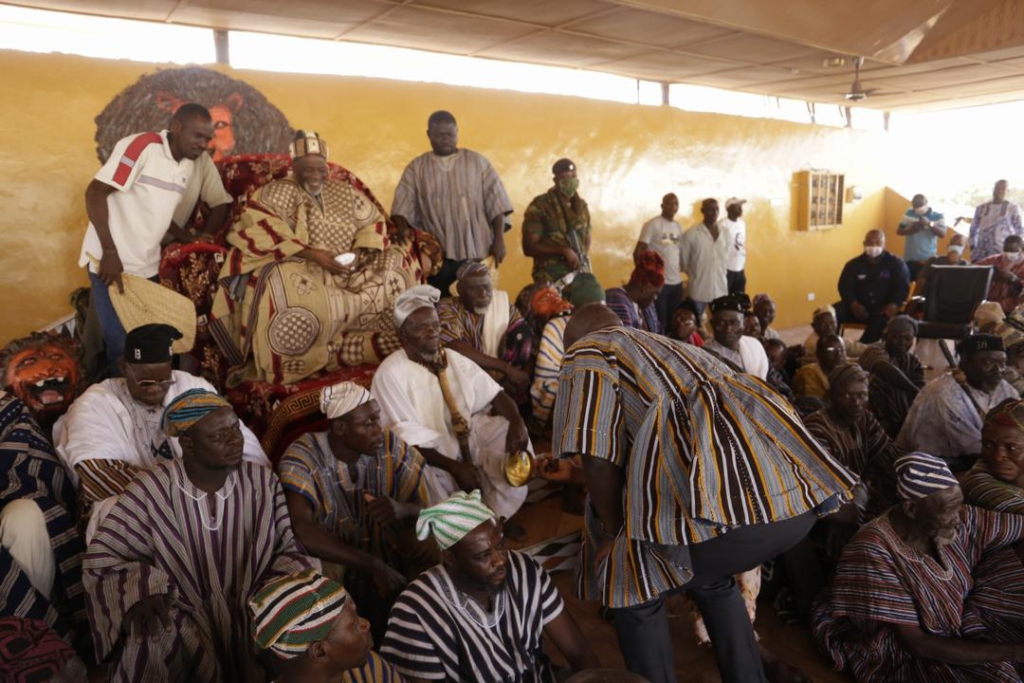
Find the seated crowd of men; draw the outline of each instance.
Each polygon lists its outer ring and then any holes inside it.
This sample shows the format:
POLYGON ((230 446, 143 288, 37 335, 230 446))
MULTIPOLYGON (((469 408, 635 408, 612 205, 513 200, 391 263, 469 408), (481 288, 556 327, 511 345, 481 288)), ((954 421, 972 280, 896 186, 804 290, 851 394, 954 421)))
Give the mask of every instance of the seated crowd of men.
POLYGON ((0 393, 0 447, 8 483, 0 490, 0 639, 33 655, 0 662, 5 681, 45 672, 60 680, 85 680, 82 660, 104 666, 111 681, 483 681, 628 680, 594 677, 599 661, 546 571, 530 556, 504 546, 525 533, 512 519, 527 500, 527 486, 508 477, 509 459, 533 461, 533 475, 586 492, 576 592, 607 609, 629 672, 654 683, 677 680, 665 601, 685 592, 696 605, 700 642, 710 642, 724 682, 799 679, 759 645, 753 626, 763 563, 774 564, 773 581, 833 663, 863 681, 1024 681, 1024 479, 1024 325, 1021 221, 1002 180, 971 222, 970 247, 975 263, 992 267, 996 317, 957 344, 958 365, 928 381, 915 348, 919 322, 902 312, 915 278, 920 288, 934 266, 963 264, 964 238, 951 238, 947 257, 935 254, 945 221, 919 194, 898 230, 907 237, 906 261, 886 250, 884 232, 873 229, 839 278, 840 302, 815 310, 808 340, 788 349, 773 326, 778 307, 769 295, 746 296, 744 199, 702 202, 702 222, 685 231, 674 221, 680 202, 670 193, 637 239, 633 269, 623 286, 604 289, 589 270, 590 216, 572 160, 555 162, 552 187, 524 212, 523 251, 534 260, 534 283, 514 300, 495 286, 511 204, 495 169, 478 153, 458 148, 455 117, 436 111, 427 124, 431 150, 412 161, 402 176, 390 215, 355 177, 330 170, 326 143, 316 133, 297 131, 290 176, 258 187, 232 222, 225 207, 231 200, 204 150, 213 135, 208 111, 188 103, 175 112, 169 130, 122 139, 86 192, 90 223, 81 253, 107 352, 109 378, 89 387, 51 419, 40 393, 57 374, 31 375, 39 356, 9 353, 32 393, 0 393), (176 367, 173 345, 183 333, 162 319, 125 330, 118 312, 127 278, 154 278, 165 232, 187 241, 185 199, 207 203, 206 230, 228 229, 226 256, 209 325, 232 367, 228 385, 251 379, 287 384, 366 362, 378 363, 369 388, 341 380, 319 392, 326 428, 297 437, 275 464, 214 385, 176 367), (839 324, 864 326, 859 343, 842 336, 839 324), (567 666, 554 667, 544 643, 559 650, 567 666), (551 442, 551 455, 533 453, 539 442, 551 442))

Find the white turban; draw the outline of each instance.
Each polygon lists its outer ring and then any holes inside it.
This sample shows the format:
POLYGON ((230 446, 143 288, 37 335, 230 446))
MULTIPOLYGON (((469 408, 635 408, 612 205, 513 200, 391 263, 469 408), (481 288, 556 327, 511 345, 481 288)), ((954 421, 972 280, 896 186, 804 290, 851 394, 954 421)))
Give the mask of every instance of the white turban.
POLYGON ((421 308, 433 308, 440 298, 441 292, 435 287, 428 285, 419 285, 408 289, 401 294, 396 301, 394 313, 395 326, 399 330, 410 315, 421 308))
POLYGON ((320 401, 321 411, 330 419, 342 417, 356 408, 370 401, 372 397, 369 391, 355 383, 346 381, 341 383, 323 388, 320 401))

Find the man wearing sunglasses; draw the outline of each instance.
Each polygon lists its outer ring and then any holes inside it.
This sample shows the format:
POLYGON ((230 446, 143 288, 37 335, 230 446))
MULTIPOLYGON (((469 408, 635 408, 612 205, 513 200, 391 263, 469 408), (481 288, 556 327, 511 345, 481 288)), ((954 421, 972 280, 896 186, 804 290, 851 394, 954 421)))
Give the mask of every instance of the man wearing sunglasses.
MULTIPOLYGON (((109 379, 92 386, 76 399, 67 413, 54 426, 54 441, 58 454, 78 487, 82 526, 87 526, 86 537, 90 541, 99 523, 116 501, 116 497, 139 472, 150 469, 163 461, 181 457, 181 449, 176 438, 168 436, 160 429, 163 408, 184 392, 194 389, 215 390, 206 380, 172 368, 172 343, 183 335, 173 327, 165 324, 150 324, 135 328, 127 334, 124 354, 119 364, 123 377, 109 379)), ((240 424, 244 440, 244 459, 269 467, 269 462, 256 437, 245 425, 240 424)))

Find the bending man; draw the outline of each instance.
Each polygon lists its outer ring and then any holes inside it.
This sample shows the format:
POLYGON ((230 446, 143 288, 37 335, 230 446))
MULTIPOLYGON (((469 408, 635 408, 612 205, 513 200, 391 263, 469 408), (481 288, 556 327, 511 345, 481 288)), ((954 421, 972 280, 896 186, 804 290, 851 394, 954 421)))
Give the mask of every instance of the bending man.
POLYGON ((663 599, 674 592, 688 590, 702 613, 725 682, 765 681, 762 662, 745 606, 733 577, 794 546, 813 526, 816 514, 832 513, 849 494, 856 480, 809 435, 785 400, 756 379, 732 370, 703 350, 657 335, 625 328, 607 307, 592 304, 576 312, 565 334, 567 347, 556 403, 553 451, 564 457, 581 456, 589 494, 579 584, 585 599, 600 599, 613 610, 616 630, 628 668, 656 683, 675 681, 672 646, 663 599))

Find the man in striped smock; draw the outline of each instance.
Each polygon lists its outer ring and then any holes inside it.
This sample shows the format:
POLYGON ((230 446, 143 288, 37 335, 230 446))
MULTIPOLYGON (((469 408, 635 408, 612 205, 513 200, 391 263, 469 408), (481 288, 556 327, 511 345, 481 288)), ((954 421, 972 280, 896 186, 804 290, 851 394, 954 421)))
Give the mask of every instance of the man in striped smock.
POLYGON ((723 681, 765 681, 762 662, 744 603, 733 577, 791 548, 809 532, 817 514, 832 512, 849 494, 856 480, 808 434, 786 401, 757 380, 737 371, 697 348, 657 335, 622 327, 608 307, 593 305, 578 310, 565 333, 567 348, 556 401, 553 451, 565 457, 580 455, 589 492, 579 586, 582 598, 599 599, 612 610, 619 640, 628 668, 656 683, 674 682, 673 655, 663 598, 674 592, 687 589, 699 607, 714 646, 723 681))
POLYGON ((292 532, 282 490, 272 470, 243 460, 240 425, 228 402, 212 393, 196 388, 176 398, 165 410, 162 421, 165 432, 179 439, 183 455, 139 474, 123 491, 93 539, 84 563, 84 581, 97 657, 109 665, 111 682, 178 681, 193 683, 261 683, 268 678, 256 654, 247 601, 272 579, 311 568, 312 560, 299 550, 292 532))
POLYGON ((328 431, 306 433, 288 447, 277 466, 296 537, 309 554, 322 560, 324 575, 343 582, 364 617, 370 620, 376 637, 382 637, 393 600, 408 581, 437 562, 437 552, 433 542, 417 543, 412 526, 427 497, 421 478, 426 464, 420 452, 381 427, 379 406, 367 390, 349 381, 323 388, 320 406, 329 420, 328 431))
POLYGON ((543 646, 544 637, 550 638, 575 671, 597 667, 597 660, 572 617, 564 609, 564 604, 548 574, 530 557, 504 548, 504 538, 494 512, 482 503, 479 490, 468 494, 459 491, 438 505, 421 511, 416 530, 421 539, 433 535, 442 550, 442 562, 411 583, 395 604, 381 651, 409 683, 432 680, 474 683, 502 681, 512 683, 552 683, 556 680, 543 646))
POLYGON ((85 547, 75 530, 75 510, 74 489, 52 448, 24 403, 15 396, 0 390, 0 485, 0 616, 13 617, 45 623, 69 644, 75 643, 75 629, 84 624, 85 616, 81 578, 81 565, 85 547))
MULTIPOLYGON (((100 521, 114 504, 117 497, 139 472, 156 467, 159 463, 180 457, 181 449, 177 439, 167 434, 161 427, 161 417, 165 407, 182 394, 195 389, 214 392, 214 387, 204 379, 172 368, 172 342, 182 336, 178 330, 166 324, 147 324, 131 330, 125 338, 125 355, 120 364, 124 376, 106 380, 90 387, 74 401, 69 411, 58 420, 53 429, 55 448, 78 491, 80 525, 85 531, 86 543, 90 541, 100 521)), ((269 467, 270 463, 255 436, 244 424, 239 424, 244 439, 243 458, 256 464, 269 467)))
POLYGON ((506 251, 504 236, 507 216, 512 213, 513 207, 498 173, 485 157, 474 151, 458 147, 458 126, 455 118, 450 112, 441 110, 430 114, 427 133, 432 150, 413 159, 404 171, 395 192, 392 208, 392 218, 402 237, 414 227, 434 235, 443 247, 445 259, 440 271, 429 280, 430 284, 447 294, 459 268, 468 260, 482 260, 489 256, 494 257, 496 267, 505 259, 506 251))
POLYGON ((822 595, 811 622, 814 635, 837 669, 848 669, 857 681, 884 681, 888 683, 1020 683, 1024 649, 1024 585, 1020 560, 1010 548, 1024 539, 1024 516, 991 511, 965 504, 960 485, 942 458, 914 452, 897 460, 895 467, 900 504, 860 529, 844 550, 830 593, 822 595))
POLYGON ((260 649, 271 653, 276 674, 276 683, 400 683, 401 679, 388 662, 371 650, 373 643, 368 622, 358 616, 354 602, 340 584, 310 569, 293 575, 283 576, 268 583, 248 602, 253 618, 255 640, 260 649))

